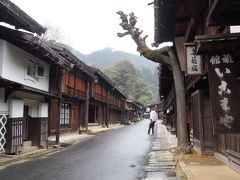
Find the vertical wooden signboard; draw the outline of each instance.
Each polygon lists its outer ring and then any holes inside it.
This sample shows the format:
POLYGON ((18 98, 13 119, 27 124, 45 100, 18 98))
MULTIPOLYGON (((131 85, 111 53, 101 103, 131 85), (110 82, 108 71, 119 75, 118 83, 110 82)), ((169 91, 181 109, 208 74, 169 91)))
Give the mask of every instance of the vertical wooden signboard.
POLYGON ((229 53, 223 54, 216 54, 208 56, 208 70, 209 82, 210 94, 212 109, 213 118, 214 134, 240 133, 240 121, 239 102, 238 81, 240 73, 240 66, 238 62, 237 64, 238 59, 234 55, 229 53))

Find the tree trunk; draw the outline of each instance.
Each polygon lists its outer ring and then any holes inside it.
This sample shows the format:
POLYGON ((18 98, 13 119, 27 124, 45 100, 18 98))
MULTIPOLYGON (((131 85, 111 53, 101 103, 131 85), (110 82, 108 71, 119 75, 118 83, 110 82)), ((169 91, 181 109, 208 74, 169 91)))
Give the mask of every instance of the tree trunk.
POLYGON ((135 25, 137 21, 135 16, 133 12, 129 14, 129 18, 128 20, 128 15, 125 14, 121 11, 120 11, 116 13, 119 14, 122 21, 120 24, 125 31, 124 33, 118 33, 118 37, 123 37, 127 35, 130 35, 137 45, 137 51, 146 58, 154 62, 160 63, 168 66, 171 67, 173 75, 175 90, 176 95, 177 123, 177 131, 178 143, 178 147, 186 149, 184 148, 188 147, 188 146, 187 123, 186 108, 186 104, 185 89, 183 76, 181 72, 180 65, 171 48, 172 47, 165 47, 161 49, 156 50, 152 50, 148 48, 145 42, 147 36, 143 37, 144 38, 141 37, 142 31, 135 27, 135 25))
POLYGON ((178 143, 178 147, 187 147, 188 145, 187 126, 186 107, 185 86, 184 88, 184 85, 183 76, 180 69, 179 65, 176 62, 172 67, 173 76, 175 89, 176 98, 177 122, 177 131, 178 143))

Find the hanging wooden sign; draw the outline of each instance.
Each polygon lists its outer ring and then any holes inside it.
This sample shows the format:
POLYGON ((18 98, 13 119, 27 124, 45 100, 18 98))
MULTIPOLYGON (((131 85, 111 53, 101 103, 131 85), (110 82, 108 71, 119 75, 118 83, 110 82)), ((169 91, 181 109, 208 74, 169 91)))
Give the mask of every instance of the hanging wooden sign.
POLYGON ((183 44, 185 45, 185 49, 187 62, 187 74, 190 75, 198 75, 202 73, 202 64, 201 57, 200 55, 196 55, 196 53, 195 44, 191 43, 189 44, 183 44))

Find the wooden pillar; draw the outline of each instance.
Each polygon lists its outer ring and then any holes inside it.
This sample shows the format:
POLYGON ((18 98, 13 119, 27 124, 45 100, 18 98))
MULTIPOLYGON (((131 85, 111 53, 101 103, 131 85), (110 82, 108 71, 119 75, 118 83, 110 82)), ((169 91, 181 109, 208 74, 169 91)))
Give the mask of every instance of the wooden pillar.
POLYGON ((81 134, 81 125, 82 125, 81 121, 83 116, 82 111, 82 101, 80 101, 78 107, 78 116, 79 114, 78 119, 78 133, 81 134))
POLYGON ((106 125, 108 129, 109 126, 109 95, 110 91, 107 91, 107 99, 106 112, 106 125))
POLYGON ((96 107, 98 106, 94 105, 94 123, 98 122, 95 120, 97 120, 96 116, 97 118, 97 108, 96 107))
POLYGON ((102 127, 104 126, 103 121, 104 116, 103 115, 103 107, 101 103, 98 107, 98 110, 99 122, 102 127))
POLYGON ((58 68, 59 74, 59 78, 58 76, 59 81, 58 85, 58 89, 59 93, 58 91, 59 96, 58 103, 58 117, 56 123, 56 144, 59 144, 60 132, 60 120, 61 114, 62 98, 62 76, 63 72, 58 68))
POLYGON ((89 113, 89 94, 90 90, 89 92, 90 84, 88 80, 87 84, 86 97, 86 99, 84 107, 84 113, 85 111, 84 115, 85 113, 84 121, 84 125, 87 131, 88 127, 89 113))

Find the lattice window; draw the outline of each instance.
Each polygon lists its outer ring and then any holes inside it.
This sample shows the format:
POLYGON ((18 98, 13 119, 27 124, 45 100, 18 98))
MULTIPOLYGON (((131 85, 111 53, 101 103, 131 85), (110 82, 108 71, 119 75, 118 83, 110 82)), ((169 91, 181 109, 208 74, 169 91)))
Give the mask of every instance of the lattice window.
POLYGON ((0 115, 0 151, 4 151, 4 147, 6 143, 6 136, 5 138, 6 132, 6 127, 7 119, 7 115, 0 115))
POLYGON ((61 109, 60 120, 60 124, 63 125, 69 125, 70 123, 70 109, 69 104, 63 103, 61 109))

